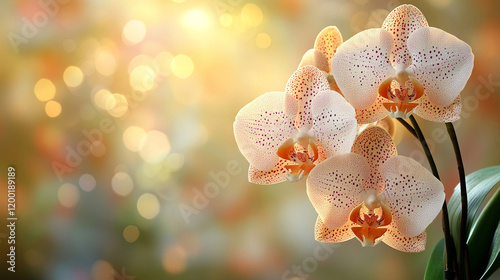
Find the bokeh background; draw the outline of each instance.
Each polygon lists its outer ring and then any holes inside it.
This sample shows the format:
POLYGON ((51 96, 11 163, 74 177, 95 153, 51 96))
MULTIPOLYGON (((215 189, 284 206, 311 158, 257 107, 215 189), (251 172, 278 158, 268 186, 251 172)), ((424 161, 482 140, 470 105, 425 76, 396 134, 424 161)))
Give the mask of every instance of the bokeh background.
MULTIPOLYGON (((426 15, 429 24, 451 33, 470 44, 475 55, 475 68, 462 96, 464 101, 463 118, 456 125, 467 172, 500 163, 500 96, 500 33, 499 2, 492 0, 469 1, 449 0, 396 1, 256 0, 107 0, 9 0, 0 2, 0 66, 0 167, 0 220, 7 222, 7 166, 16 167, 16 274, 6 273, 7 227, 0 227, 1 273, 2 279, 304 279, 422 279, 428 256, 442 235, 439 216, 428 229, 427 251, 416 254, 401 253, 382 244, 372 248, 362 248, 358 241, 352 240, 335 246, 319 247, 313 236, 316 214, 305 194, 305 182, 260 186, 247 183, 248 164, 236 148, 231 124, 239 108, 267 91, 282 90, 305 52, 313 46, 316 35, 326 26, 337 25, 345 40, 365 28, 379 27, 390 10, 402 3, 413 3, 426 15), (202 197, 207 189, 209 197, 202 197)), ((458 179, 452 148, 443 125, 421 120, 421 124, 432 148, 449 197, 458 179)), ((400 154, 414 157, 427 166, 420 145, 399 126, 396 140, 400 154)))

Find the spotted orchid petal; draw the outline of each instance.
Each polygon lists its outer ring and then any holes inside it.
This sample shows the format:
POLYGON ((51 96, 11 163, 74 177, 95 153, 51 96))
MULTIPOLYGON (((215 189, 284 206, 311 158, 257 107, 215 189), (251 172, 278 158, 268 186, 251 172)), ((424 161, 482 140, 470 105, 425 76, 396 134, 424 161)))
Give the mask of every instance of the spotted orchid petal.
POLYGON ((328 67, 327 73, 331 73, 330 68, 331 61, 337 49, 343 42, 342 36, 340 32, 336 26, 328 26, 321 31, 318 35, 315 41, 314 49, 322 53, 327 59, 328 67))
POLYGON ((375 125, 382 128, 388 132, 392 139, 393 137, 393 140, 396 133, 396 129, 395 120, 389 116, 386 116, 386 117, 375 123, 375 125))
POLYGON ((314 49, 311 49, 306 52, 302 58, 301 62, 299 64, 298 68, 300 68, 304 66, 311 65, 326 73, 330 72, 330 65, 327 58, 326 57, 323 53, 319 51, 314 49))
POLYGON ((360 155, 364 157, 370 167, 370 174, 368 180, 365 185, 366 190, 370 189, 374 190, 378 193, 382 192, 385 186, 385 181, 381 173, 381 168, 386 161, 397 154, 396 146, 388 132, 382 128, 378 127, 370 127, 362 132, 356 139, 352 148, 352 152, 360 155))
POLYGON ((394 70, 389 61, 389 54, 392 48, 393 42, 392 34, 384 29, 369 29, 357 34, 339 46, 335 55, 332 60, 332 73, 334 78, 347 101, 357 109, 364 109, 368 108, 376 101, 380 84, 393 74, 394 70))
POLYGON ((381 173, 385 179, 386 187, 383 193, 391 212, 394 225, 405 237, 412 237, 421 234, 434 219, 440 211, 445 198, 444 189, 443 184, 437 179, 425 168, 416 161, 410 158, 402 156, 394 156, 389 159, 383 164, 381 173))
POLYGON ((357 129, 357 125, 354 108, 348 103, 345 100, 341 95, 333 91, 330 90, 319 93, 312 102, 313 125, 312 130, 327 158, 336 154, 349 152, 356 136, 357 129))
POLYGON ((407 237, 403 235, 398 229, 390 226, 388 226, 387 230, 384 235, 382 241, 389 246, 397 250, 405 252, 420 252, 425 250, 426 242, 426 237, 427 235, 425 231, 416 236, 412 237, 407 237))
POLYGON ((412 5, 407 4, 405 5, 400 5, 390 12, 383 23, 382 28, 388 31, 392 34, 394 40, 394 44, 390 54, 390 60, 393 67, 397 69, 400 68, 407 68, 411 63, 411 58, 407 46, 407 40, 412 33, 419 28, 428 26, 425 16, 421 13, 419 9, 412 5))
POLYGON ((472 72, 474 56, 469 45, 452 35, 437 28, 429 27, 423 27, 412 33, 408 40, 408 49, 412 57, 412 64, 410 68, 424 87, 429 100, 435 105, 443 107, 448 106, 453 103, 459 94, 463 89, 472 72))
POLYGON ((269 92, 257 98, 245 106, 238 112, 233 126, 235 137, 238 147, 243 155, 253 167, 258 170, 265 171, 274 168, 280 159, 277 153, 279 146, 292 135, 294 128, 293 124, 297 111, 297 103, 293 97, 282 92, 269 92))
MULTIPOLYGON (((290 78, 286 86, 285 91, 287 94, 293 96, 298 104, 298 108, 296 111, 295 127, 300 131, 307 131, 311 128, 313 121, 311 110, 311 105, 312 101, 317 94, 330 89, 329 84, 324 74, 316 67, 308 65, 300 68, 294 72, 294 73, 290 78)), ((296 107, 288 109, 293 109, 296 107)))
POLYGON ((344 225, 349 219, 351 210, 361 203, 360 196, 364 189, 364 185, 369 176, 370 168, 363 157, 353 153, 337 155, 331 157, 317 165, 311 172, 307 180, 307 194, 313 206, 326 226, 331 229, 337 229, 344 225))
POLYGON ((453 103, 445 107, 441 107, 433 104, 429 99, 425 93, 418 101, 419 105, 415 109, 414 113, 419 116, 429 121, 438 122, 453 122, 460 119, 462 104, 460 95, 457 96, 453 103))
POLYGON ((388 115, 388 112, 383 105, 383 103, 387 102, 387 99, 379 95, 378 95, 375 101, 372 105, 367 108, 363 109, 356 109, 356 118, 359 124, 367 124, 375 122, 381 119, 382 119, 388 115))
POLYGON ((258 170, 254 166, 250 165, 248 173, 248 178, 249 182, 262 185, 267 185, 279 183, 285 181, 284 173, 285 173, 284 169, 286 165, 292 165, 296 163, 280 158, 277 164, 272 169, 264 171, 258 170))
POLYGON ((356 224, 350 221, 348 221, 340 227, 336 229, 331 229, 326 226, 323 222, 319 216, 318 216, 315 227, 315 240, 326 243, 334 243, 346 241, 351 239, 355 237, 354 233, 350 228, 356 225, 356 224))

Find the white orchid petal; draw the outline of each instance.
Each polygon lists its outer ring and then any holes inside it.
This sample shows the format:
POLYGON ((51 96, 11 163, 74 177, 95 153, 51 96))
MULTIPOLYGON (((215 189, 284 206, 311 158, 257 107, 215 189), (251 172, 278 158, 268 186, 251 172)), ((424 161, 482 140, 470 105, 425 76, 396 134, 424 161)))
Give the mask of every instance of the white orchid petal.
POLYGON ((453 122, 460 119, 462 104, 460 95, 457 96, 453 103, 445 107, 441 107, 433 104, 429 99, 425 93, 421 98, 416 101, 420 104, 415 108, 414 114, 415 114, 429 121, 438 122, 453 122))
POLYGON ((351 239, 355 237, 355 235, 351 229, 352 226, 356 226, 356 224, 351 221, 347 221, 344 225, 336 229, 331 229, 326 226, 323 222, 319 216, 318 217, 315 226, 315 239, 320 242, 330 243, 334 243, 346 241, 351 239))
POLYGON ((320 70, 328 73, 330 70, 330 64, 324 54, 319 51, 314 49, 309 49, 304 55, 298 67, 299 68, 303 67, 304 66, 310 65, 314 66, 320 70))
POLYGON ((369 107, 364 109, 356 109, 356 118, 359 124, 367 124, 375 122, 384 118, 388 115, 388 111, 386 109, 383 105, 384 102, 388 102, 388 100, 382 96, 378 95, 375 102, 369 107))
POLYGON ((352 152, 363 156, 367 161, 370 167, 370 175, 364 189, 371 189, 379 193, 385 188, 385 181, 381 173, 381 168, 386 161, 397 154, 396 146, 388 132, 382 128, 374 126, 376 127, 371 127, 363 131, 356 139, 352 148, 352 152))
POLYGON ((331 157, 317 165, 310 173, 307 180, 307 194, 316 211, 325 225, 331 229, 337 229, 344 225, 349 219, 350 212, 361 203, 360 196, 364 189, 364 185, 369 175, 370 168, 362 156, 352 153, 348 153, 331 157))
POLYGON ((426 237, 427 235, 425 231, 418 235, 413 237, 409 237, 405 236, 397 229, 393 227, 389 226, 387 231, 383 236, 382 241, 391 247, 400 251, 405 252, 420 252, 425 250, 426 244, 426 237))
POLYGON ((407 46, 408 37, 417 29, 428 26, 426 19, 419 9, 412 5, 407 4, 405 5, 400 5, 390 12, 383 23, 382 28, 390 32, 394 39, 394 45, 391 52, 390 60, 394 68, 407 67, 411 64, 411 58, 407 46))
POLYGON ((283 176, 284 172, 284 165, 293 165, 294 163, 290 161, 284 159, 280 159, 276 165, 271 170, 261 171, 255 168, 254 166, 250 165, 248 172, 248 178, 249 182, 261 185, 269 185, 278 183, 288 180, 283 176))
POLYGON ((394 225, 404 236, 411 237, 421 234, 434 219, 440 211, 445 198, 444 189, 443 184, 437 179, 425 168, 416 161, 410 158, 402 156, 394 156, 387 160, 382 167, 382 175, 385 179, 386 185, 384 192, 388 205, 391 210, 392 217, 394 225))
POLYGON ((320 143, 326 157, 341 153, 348 153, 350 150, 356 136, 357 130, 357 123, 355 117, 355 110, 340 94, 334 91, 328 90, 317 95, 312 102, 313 124, 312 129, 316 138, 320 143))
POLYGON ((300 130, 303 126, 305 131, 308 131, 312 125, 312 120, 311 105, 312 101, 317 94, 330 88, 328 81, 322 71, 315 67, 310 65, 299 68, 289 79, 284 91, 295 98, 298 104, 298 110, 296 114, 295 126, 300 130))
POLYGON ((376 101, 380 84, 390 76, 394 70, 389 61, 389 54, 392 48, 393 42, 392 34, 384 29, 369 29, 357 34, 339 46, 335 55, 332 60, 332 73, 338 86, 346 99, 350 103, 357 109, 364 109, 369 107, 376 101))
POLYGON ((416 76, 418 81, 422 84, 429 99, 435 105, 443 107, 451 105, 464 87, 472 72, 474 56, 469 45, 452 35, 437 28, 429 27, 424 27, 415 31, 408 39, 408 49, 412 57, 412 64, 410 68, 416 76))
POLYGON ((282 92, 269 92, 257 98, 242 108, 237 115, 233 126, 236 142, 241 152, 248 161, 252 165, 257 169, 263 171, 270 170, 277 164, 280 159, 277 154, 278 147, 291 136, 294 129, 293 123, 297 110, 297 102, 289 95, 282 92))
MULTIPOLYGON (((321 31, 318 35, 315 41, 314 49, 320 51, 325 57, 327 60, 329 66, 332 59, 337 49, 343 42, 342 36, 340 32, 336 26, 328 26, 321 31)), ((331 73, 328 69, 326 72, 331 73)))

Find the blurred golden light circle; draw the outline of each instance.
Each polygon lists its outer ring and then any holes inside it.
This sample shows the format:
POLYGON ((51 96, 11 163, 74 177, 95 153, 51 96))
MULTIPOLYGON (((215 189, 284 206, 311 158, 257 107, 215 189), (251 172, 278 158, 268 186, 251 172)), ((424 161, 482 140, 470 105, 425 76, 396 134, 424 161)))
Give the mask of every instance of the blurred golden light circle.
POLYGON ((47 101, 55 97, 56 91, 56 89, 54 85, 50 80, 42 78, 36 83, 34 87, 34 91, 36 98, 40 101, 47 101))
POLYGON ((116 117, 120 117, 126 114, 128 110, 128 102, 126 98, 126 97, 121 94, 116 93, 111 95, 111 98, 107 98, 106 101, 106 109, 111 116, 116 117))
POLYGON ((113 191, 117 194, 121 196, 126 196, 130 194, 132 192, 134 185, 132 178, 126 173, 124 172, 118 172, 113 176, 111 184, 113 191))
POLYGON ((156 73, 150 66, 140 65, 133 69, 130 74, 129 81, 132 88, 136 90, 145 92, 150 90, 154 87, 156 78, 156 73))
POLYGON ((159 131, 153 130, 148 132, 141 140, 139 154, 144 161, 150 163, 157 163, 164 160, 170 151, 171 147, 170 143, 166 135, 159 131))
POLYGON ((172 73, 177 77, 182 79, 187 78, 193 73, 194 69, 194 64, 190 57, 186 55, 181 54, 176 56, 172 59, 171 66, 172 73))
POLYGON ((75 66, 70 66, 65 69, 65 70, 63 74, 63 79, 66 85, 73 88, 80 86, 83 81, 84 75, 81 69, 75 66))
POLYGON ((55 101, 51 100, 52 101, 48 101, 45 105, 45 111, 47 115, 48 116, 52 118, 59 116, 62 110, 60 103, 59 103, 55 101))
POLYGON ((128 242, 131 243, 135 242, 138 238, 140 234, 138 227, 133 225, 128 225, 123 231, 123 235, 124 239, 128 242))
POLYGON ((169 248, 164 252, 162 260, 163 266, 165 270, 169 273, 176 274, 180 273, 186 269, 187 257, 186 251, 180 246, 176 245, 169 248))
MULTIPOLYGON (((100 89, 94 94, 93 99, 95 105, 102 109, 106 110, 108 109, 106 106, 108 98, 109 99, 113 99, 113 97, 110 91, 106 89, 100 89)), ((114 101, 109 101, 112 102, 114 101)))
POLYGON ((72 208, 78 203, 80 195, 78 189, 75 185, 69 183, 65 183, 59 187, 58 193, 58 197, 59 203, 63 206, 68 208, 72 208))
POLYGON ((144 38, 146 34, 146 27, 144 23, 140 21, 136 20, 131 20, 124 26, 122 35, 124 43, 132 45, 136 44, 142 41, 144 38))
POLYGON ((256 45, 260 48, 264 49, 270 46, 271 42, 271 37, 266 33, 259 33, 256 37, 256 45))
POLYGON ((158 214, 160 210, 160 204, 158 198, 154 195, 150 193, 145 193, 138 199, 137 204, 137 208, 139 213, 143 218, 147 219, 151 219, 155 218, 158 214))
POLYGON ((192 10, 184 14, 183 19, 183 23, 187 28, 200 31, 201 30, 206 30, 210 25, 210 21, 206 13, 202 11, 198 10, 192 10))
POLYGON ((233 16, 227 13, 223 13, 219 18, 219 21, 222 26, 227 27, 231 26, 233 22, 233 16))
POLYGON ((92 266, 91 270, 92 280, 109 280, 114 278, 114 276, 115 272, 113 267, 109 262, 102 260, 97 260, 92 266))
POLYGON ((137 152, 140 150, 140 144, 142 139, 146 134, 145 130, 139 127, 135 126, 130 126, 124 131, 123 136, 122 138, 125 145, 130 151, 137 152))
POLYGON ((85 191, 88 192, 92 191, 95 187, 96 185, 96 181, 94 177, 90 174, 84 174, 80 177, 79 182, 80 188, 85 191))
POLYGON ((130 61, 127 69, 129 74, 137 67, 143 65, 148 66, 152 66, 154 61, 154 59, 150 56, 143 54, 141 54, 136 56, 130 61))
POLYGON ((185 159, 184 155, 179 153, 173 153, 167 156, 167 165, 171 171, 176 171, 180 169, 184 165, 185 159))
POLYGON ((96 57, 95 62, 95 67, 97 71, 101 74, 105 76, 110 76, 115 72, 116 68, 116 60, 112 53, 108 51, 100 51, 96 57))
POLYGON ((241 15, 240 14, 241 18, 243 24, 254 27, 257 26, 262 23, 263 19, 263 14, 261 9, 257 5, 252 3, 248 3, 242 8, 241 15))

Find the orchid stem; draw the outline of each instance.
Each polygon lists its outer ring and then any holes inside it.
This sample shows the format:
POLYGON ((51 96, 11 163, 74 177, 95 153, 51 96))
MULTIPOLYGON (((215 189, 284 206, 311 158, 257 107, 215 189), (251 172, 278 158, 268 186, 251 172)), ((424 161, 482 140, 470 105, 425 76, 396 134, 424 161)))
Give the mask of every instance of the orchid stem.
MULTIPOLYGON (((455 245, 451 235, 449 224, 449 218, 446 201, 445 199, 442 206, 442 218, 443 216, 442 225, 444 235, 446 250, 446 258, 447 262, 445 270, 445 279, 450 280, 455 278, 456 274, 457 262, 455 245)), ((432 155, 426 141, 424 136, 415 118, 410 114, 410 120, 412 123, 413 127, 404 120, 399 118, 396 119, 407 128, 409 132, 413 134, 420 142, 425 153, 433 174, 439 181, 440 179, 437 168, 432 155)))
POLYGON ((408 131, 409 132, 416 138, 418 139, 418 137, 413 127, 409 124, 403 119, 399 118, 396 118, 408 131))
POLYGON ((468 249, 466 241, 467 237, 467 223, 468 205, 467 192, 464 167, 456 133, 454 127, 452 123, 448 122, 446 125, 450 139, 451 139, 456 157, 459 174, 460 181, 461 203, 462 208, 459 238, 459 275, 465 276, 465 279, 470 279, 470 265, 468 255, 468 249))

